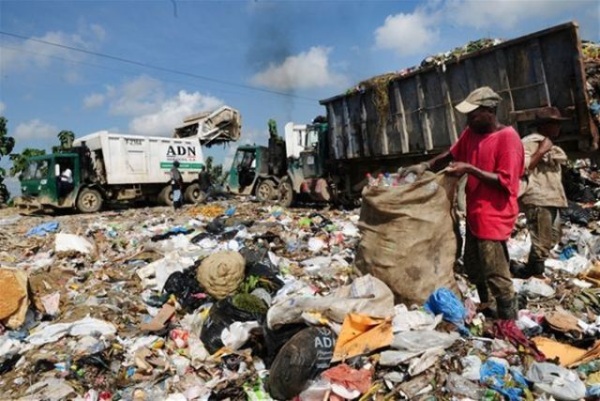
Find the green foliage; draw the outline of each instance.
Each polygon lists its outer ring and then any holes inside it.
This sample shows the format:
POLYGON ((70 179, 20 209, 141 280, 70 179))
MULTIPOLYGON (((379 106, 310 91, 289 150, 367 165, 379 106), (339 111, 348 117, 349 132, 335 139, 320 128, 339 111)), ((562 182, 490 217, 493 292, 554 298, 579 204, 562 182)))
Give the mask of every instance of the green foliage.
MULTIPOLYGON (((15 139, 8 136, 7 127, 7 119, 3 115, 0 119, 0 161, 3 156, 6 156, 10 154, 14 148, 15 144, 15 139)), ((6 173, 4 169, 1 169, 0 174, 0 205, 5 203, 10 199, 10 194, 4 182, 4 178, 6 173)))
POLYGON ((27 165, 27 158, 40 155, 45 155, 46 151, 42 149, 30 148, 26 148, 20 153, 14 153, 9 156, 13 164, 9 171, 9 175, 14 177, 21 173, 26 169, 27 165))
POLYGON ((62 129, 57 136, 60 142, 60 148, 64 150, 64 149, 68 149, 72 148, 74 139, 75 139, 75 134, 71 131, 63 130, 62 129))

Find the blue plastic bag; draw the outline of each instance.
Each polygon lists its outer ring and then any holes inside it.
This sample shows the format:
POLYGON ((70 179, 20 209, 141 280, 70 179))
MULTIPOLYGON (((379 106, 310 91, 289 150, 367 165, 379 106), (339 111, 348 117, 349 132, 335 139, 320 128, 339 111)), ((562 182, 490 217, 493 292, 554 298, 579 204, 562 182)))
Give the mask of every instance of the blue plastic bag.
POLYGON ((59 226, 59 222, 51 221, 53 222, 49 222, 41 224, 35 227, 30 229, 26 234, 27 237, 35 235, 36 236, 44 236, 48 233, 52 233, 57 231, 59 226))
POLYGON ((511 370, 512 375, 511 376, 505 366, 493 360, 488 360, 483 363, 480 369, 480 381, 492 389, 497 391, 506 397, 511 401, 519 401, 523 399, 524 390, 527 386, 526 380, 519 372, 511 370), (510 378, 517 387, 509 387, 507 382, 510 378))
POLYGON ((453 292, 446 288, 439 288, 432 293, 424 304, 424 308, 429 312, 435 315, 442 314, 444 319, 445 320, 460 326, 464 325, 464 320, 466 316, 466 310, 463 304, 453 292))

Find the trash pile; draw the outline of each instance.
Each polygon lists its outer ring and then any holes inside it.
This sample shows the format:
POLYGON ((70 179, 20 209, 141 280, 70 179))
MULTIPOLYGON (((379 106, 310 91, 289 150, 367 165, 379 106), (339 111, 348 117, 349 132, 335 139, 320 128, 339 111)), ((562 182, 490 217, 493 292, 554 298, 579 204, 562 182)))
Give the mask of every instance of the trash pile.
MULTIPOLYGON (((0 399, 23 400, 309 400, 502 400, 559 400, 598 399, 600 393, 600 242, 594 218, 567 225, 555 258, 547 262, 546 279, 514 280, 522 302, 518 321, 489 320, 477 310, 478 298, 475 289, 457 274, 455 288, 438 287, 416 304, 398 303, 396 294, 382 279, 355 269, 355 255, 361 241, 359 210, 349 211, 279 208, 242 199, 185 207, 176 212, 164 207, 131 209, 87 215, 45 216, 21 216, 6 208, 0 216, 0 399)), ((513 258, 524 259, 529 248, 526 230, 518 229, 509 246, 513 258)), ((578 205, 593 210, 595 203, 578 205)))

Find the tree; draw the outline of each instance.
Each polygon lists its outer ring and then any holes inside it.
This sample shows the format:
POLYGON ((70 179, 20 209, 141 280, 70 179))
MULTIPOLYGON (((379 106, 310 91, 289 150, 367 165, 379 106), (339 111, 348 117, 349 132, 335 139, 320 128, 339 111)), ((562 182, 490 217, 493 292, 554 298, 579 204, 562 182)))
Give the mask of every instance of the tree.
POLYGON ((16 153, 10 154, 10 159, 13 163, 13 164, 9 171, 9 175, 13 177, 18 175, 26 169, 27 165, 27 158, 40 155, 45 155, 46 151, 42 149, 26 148, 20 153, 16 153))
MULTIPOLYGON (((7 135, 7 127, 6 129, 7 120, 2 116, 0 119, 0 161, 2 156, 6 156, 10 154, 14 148, 15 142, 14 138, 7 135)), ((10 198, 10 194, 4 182, 4 178, 7 172, 2 168, 0 168, 0 204, 5 204, 8 200, 10 198)))
POLYGON ((206 170, 209 174, 210 179, 212 183, 222 182, 223 166, 220 164, 213 166, 213 164, 214 160, 212 156, 210 156, 206 158, 205 162, 206 166, 206 170))
POLYGON ((52 147, 52 153, 58 153, 65 150, 72 148, 74 139, 75 139, 75 134, 71 131, 63 130, 58 133, 57 137, 59 138, 60 145, 52 147))
POLYGON ((75 139, 75 135, 72 131, 68 131, 64 130, 59 132, 58 137, 62 149, 68 149, 72 148, 74 139, 75 139))

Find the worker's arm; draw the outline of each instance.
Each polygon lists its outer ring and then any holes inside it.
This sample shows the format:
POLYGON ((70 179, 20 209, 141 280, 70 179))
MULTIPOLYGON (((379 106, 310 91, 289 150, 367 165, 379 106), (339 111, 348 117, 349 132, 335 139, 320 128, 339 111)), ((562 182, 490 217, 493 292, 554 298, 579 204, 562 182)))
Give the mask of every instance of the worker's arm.
POLYGON ((529 163, 529 165, 525 167, 529 170, 533 170, 537 166, 547 152, 548 153, 552 148, 553 144, 550 139, 546 137, 543 141, 541 141, 536 151, 532 154, 529 163))
POLYGON ((452 161, 453 157, 449 149, 446 151, 441 153, 424 163, 428 164, 427 165, 429 169, 433 169, 438 165, 445 165, 452 161))
POLYGON ((498 187, 499 188, 503 188, 502 184, 501 186, 499 175, 495 173, 482 170, 468 163, 460 162, 453 162, 446 168, 446 172, 453 175, 460 176, 465 174, 469 174, 475 177, 481 181, 498 187))

